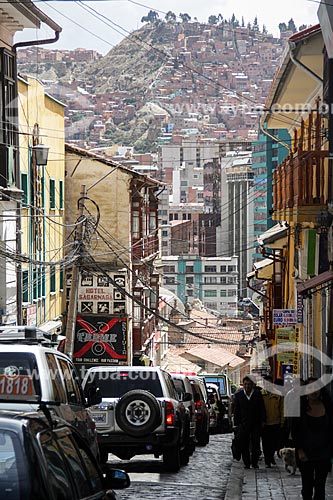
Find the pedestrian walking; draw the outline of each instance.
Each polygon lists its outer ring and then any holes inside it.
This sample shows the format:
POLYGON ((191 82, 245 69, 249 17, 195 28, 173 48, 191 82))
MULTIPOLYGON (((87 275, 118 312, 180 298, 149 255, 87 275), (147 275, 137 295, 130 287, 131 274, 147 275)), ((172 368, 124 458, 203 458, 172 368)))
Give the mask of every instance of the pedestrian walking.
POLYGON ((253 381, 248 375, 243 378, 243 388, 234 395, 234 416, 235 434, 239 444, 241 455, 245 468, 250 468, 251 464, 254 469, 258 469, 258 462, 260 454, 260 439, 262 426, 265 421, 265 408, 263 398, 261 392, 257 390, 253 381))
POLYGON ((283 398, 278 394, 270 391, 267 387, 267 382, 273 383, 273 379, 271 375, 266 375, 264 383, 264 387, 261 392, 263 397, 265 407, 266 419, 262 429, 262 445, 266 468, 271 468, 271 466, 276 464, 274 457, 275 452, 279 447, 281 440, 281 435, 284 423, 283 398))
POLYGON ((328 473, 331 468, 331 459, 333 456, 333 416, 332 403, 328 394, 325 388, 320 388, 319 382, 315 379, 311 378, 305 383, 308 385, 318 383, 318 389, 312 391, 301 398, 300 416, 292 419, 292 435, 295 445, 296 457, 296 461, 301 473, 302 483, 302 496, 303 500, 325 500, 325 486, 328 473))

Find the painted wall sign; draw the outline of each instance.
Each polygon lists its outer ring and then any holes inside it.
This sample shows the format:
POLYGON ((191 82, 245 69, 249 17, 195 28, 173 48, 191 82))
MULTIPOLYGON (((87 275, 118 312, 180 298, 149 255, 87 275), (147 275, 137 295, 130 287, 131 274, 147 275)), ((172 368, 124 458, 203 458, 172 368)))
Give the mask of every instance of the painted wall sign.
POLYGON ((97 365, 110 364, 127 364, 127 318, 123 318, 107 316, 87 315, 81 315, 76 317, 76 326, 74 344, 73 361, 77 364, 97 365))
MULTIPOLYGON (((98 275, 85 273, 80 276, 78 292, 78 304, 77 308, 78 314, 125 314, 125 309, 126 305, 125 294, 118 287, 125 290, 126 278, 125 274, 108 272, 112 279, 118 286, 113 285, 106 275, 98 275)), ((67 275, 67 302, 69 299, 71 280, 71 276, 67 275)))
POLYGON ((273 309, 273 324, 276 325, 292 325, 297 323, 297 311, 294 309, 273 309))

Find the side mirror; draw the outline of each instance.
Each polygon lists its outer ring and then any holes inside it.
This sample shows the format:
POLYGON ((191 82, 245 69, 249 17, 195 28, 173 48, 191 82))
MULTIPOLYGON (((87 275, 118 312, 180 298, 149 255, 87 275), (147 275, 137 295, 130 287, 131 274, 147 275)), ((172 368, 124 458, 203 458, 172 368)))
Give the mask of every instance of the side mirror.
POLYGON ((105 489, 122 489, 126 488, 130 486, 130 478, 128 474, 124 471, 119 469, 114 469, 110 466, 106 466, 109 464, 105 464, 103 468, 104 484, 105 489))
POLYGON ((193 395, 191 393, 187 392, 186 391, 183 395, 183 402, 187 402, 192 400, 193 399, 193 395))
POLYGON ((91 386, 91 388, 90 386, 86 392, 87 402, 88 407, 89 406, 91 406, 99 404, 102 402, 102 395, 100 389, 97 387, 95 387, 91 386))

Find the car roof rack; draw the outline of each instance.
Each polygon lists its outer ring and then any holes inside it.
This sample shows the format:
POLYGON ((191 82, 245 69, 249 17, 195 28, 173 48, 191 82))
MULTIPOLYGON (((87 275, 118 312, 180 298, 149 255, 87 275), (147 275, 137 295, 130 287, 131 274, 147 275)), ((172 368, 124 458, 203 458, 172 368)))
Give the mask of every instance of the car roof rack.
POLYGON ((57 341, 55 340, 53 335, 50 335, 40 329, 36 327, 26 326, 4 326, 0 325, 0 344, 4 343, 7 344, 24 344, 49 346, 53 346, 57 345, 57 341))

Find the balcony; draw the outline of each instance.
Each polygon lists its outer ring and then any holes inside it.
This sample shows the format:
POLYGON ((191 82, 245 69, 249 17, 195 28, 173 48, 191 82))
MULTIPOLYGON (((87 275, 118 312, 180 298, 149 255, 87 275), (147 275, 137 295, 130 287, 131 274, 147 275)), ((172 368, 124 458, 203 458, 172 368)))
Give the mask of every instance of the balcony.
POLYGON ((322 150, 321 116, 311 112, 307 125, 302 121, 301 128, 294 136, 294 149, 277 168, 273 175, 273 219, 296 223, 309 222, 315 222, 320 214, 325 211, 328 198, 328 151, 322 150), (317 115, 315 121, 313 115, 317 115))

